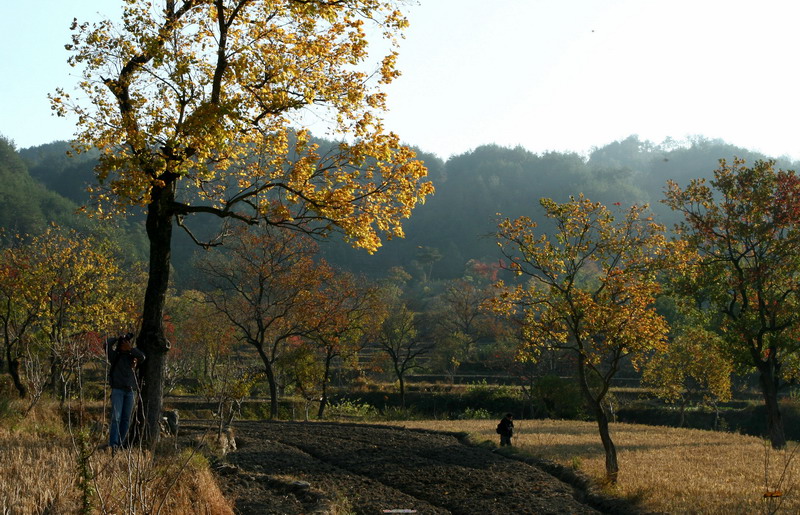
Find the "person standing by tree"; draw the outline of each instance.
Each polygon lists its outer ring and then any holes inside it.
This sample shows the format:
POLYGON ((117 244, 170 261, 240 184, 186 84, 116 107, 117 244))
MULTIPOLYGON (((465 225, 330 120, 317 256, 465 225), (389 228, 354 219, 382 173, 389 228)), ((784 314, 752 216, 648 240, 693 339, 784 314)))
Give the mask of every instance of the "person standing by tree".
POLYGON ((513 413, 506 413, 503 419, 499 422, 496 430, 500 437, 500 446, 512 446, 511 440, 513 433, 514 424, 513 423, 513 413))
POLYGON ((111 388, 111 417, 109 435, 109 446, 114 450, 121 447, 126 438, 134 405, 135 397, 138 387, 135 370, 138 364, 145 360, 145 354, 137 348, 132 347, 133 334, 129 333, 117 338, 111 338, 106 343, 106 352, 110 365, 108 377, 111 388))

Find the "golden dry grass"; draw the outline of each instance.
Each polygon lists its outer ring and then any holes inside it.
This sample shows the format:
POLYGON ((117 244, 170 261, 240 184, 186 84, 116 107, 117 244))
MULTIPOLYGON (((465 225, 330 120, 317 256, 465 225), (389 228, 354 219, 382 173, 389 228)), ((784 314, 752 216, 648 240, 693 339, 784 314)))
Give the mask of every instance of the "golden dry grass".
MULTIPOLYGON (((769 513, 776 509, 780 513, 800 513, 800 452, 797 443, 791 441, 786 451, 774 451, 759 438, 729 433, 617 423, 611 425, 611 434, 617 448, 620 467, 619 481, 614 493, 621 496, 641 500, 643 506, 657 512, 719 514, 769 513), (765 491, 781 490, 782 497, 765 501, 765 491)), ((517 450, 554 461, 567 466, 574 466, 600 481, 604 475, 604 455, 595 422, 540 420, 517 420, 514 444, 517 450)), ((495 421, 478 420, 456 421, 404 421, 401 425, 434 430, 467 432, 476 440, 496 441, 495 421)))
POLYGON ((138 450, 125 450, 113 456, 107 449, 92 456, 90 461, 96 476, 93 484, 95 488, 94 504, 98 513, 148 513, 181 514, 187 513, 208 515, 233 514, 232 506, 222 495, 203 457, 188 451, 176 454, 168 452, 153 460, 149 452, 138 450))
POLYGON ((22 441, 0 437, 0 513, 77 513, 79 506, 79 498, 75 483, 74 472, 75 468, 74 461, 70 459, 69 453, 63 445, 39 438, 26 438, 22 441))
MULTIPOLYGON (((219 489, 204 458, 187 451, 180 453, 165 453, 155 460, 146 452, 137 450, 120 452, 113 456, 110 451, 95 448, 88 461, 93 478, 90 483, 93 490, 91 500, 94 513, 233 514, 232 508, 219 489)), ((81 511, 81 493, 78 487, 78 448, 75 438, 64 430, 53 406, 44 405, 24 419, 17 412, 0 420, 0 514, 77 513, 81 511)))

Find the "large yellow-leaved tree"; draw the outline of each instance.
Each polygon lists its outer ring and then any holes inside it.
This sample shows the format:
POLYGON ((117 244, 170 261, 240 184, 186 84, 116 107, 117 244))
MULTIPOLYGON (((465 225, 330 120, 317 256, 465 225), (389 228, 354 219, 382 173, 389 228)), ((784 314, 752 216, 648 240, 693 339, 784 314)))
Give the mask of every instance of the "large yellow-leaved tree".
POLYGON ((195 214, 213 215, 227 222, 311 227, 315 231, 341 230, 354 245, 375 251, 383 236, 402 236, 401 220, 432 191, 424 165, 381 123, 386 100, 381 88, 396 78, 396 39, 408 23, 393 0, 125 0, 121 20, 87 24, 73 23, 70 63, 83 71, 79 97, 60 89, 50 98, 56 113, 78 115, 77 150, 95 147, 101 151, 95 190, 106 212, 144 208, 150 248, 149 279, 145 295, 142 326, 137 342, 148 357, 143 368, 147 438, 155 443, 162 400, 162 376, 169 344, 164 336, 162 315, 169 276, 172 230, 177 225, 189 230, 195 214), (322 119, 340 145, 322 151, 312 141, 302 122, 322 119), (374 38, 388 40, 385 55, 376 59, 367 42, 374 38))

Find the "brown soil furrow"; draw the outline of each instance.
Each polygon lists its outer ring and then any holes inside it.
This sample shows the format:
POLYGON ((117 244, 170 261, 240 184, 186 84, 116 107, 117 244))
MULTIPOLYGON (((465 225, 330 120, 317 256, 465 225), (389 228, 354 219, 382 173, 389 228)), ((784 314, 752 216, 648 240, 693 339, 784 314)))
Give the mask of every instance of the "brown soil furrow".
POLYGON ((386 509, 413 506, 421 513, 444 514, 448 512, 373 479, 356 474, 310 455, 294 442, 282 441, 279 431, 264 431, 265 427, 276 428, 272 423, 237 423, 237 451, 228 455, 227 461, 239 468, 233 478, 222 478, 233 494, 237 512, 242 514, 271 513, 295 514, 338 510, 342 513, 380 513, 386 509), (252 487, 261 483, 263 492, 253 491, 252 487), (308 485, 296 485, 292 480, 298 480, 308 485))

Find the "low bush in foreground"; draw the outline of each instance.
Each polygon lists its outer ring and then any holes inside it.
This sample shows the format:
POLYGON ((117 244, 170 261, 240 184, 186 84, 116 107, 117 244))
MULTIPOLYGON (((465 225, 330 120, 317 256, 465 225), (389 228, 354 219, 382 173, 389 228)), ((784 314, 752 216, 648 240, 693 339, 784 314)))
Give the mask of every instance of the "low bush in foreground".
MULTIPOLYGON (((742 513, 800 513, 800 456, 797 451, 800 444, 792 441, 784 451, 774 451, 763 439, 730 433, 617 423, 611 425, 611 433, 617 446, 620 468, 619 482, 611 493, 637 501, 646 509, 653 512, 719 514, 742 513), (765 493, 780 491, 781 497, 765 497, 765 493)), ((588 422, 543 420, 516 420, 515 451, 554 461, 565 466, 577 468, 600 482, 605 475, 604 454, 595 424, 588 422)), ((477 441, 496 441, 495 421, 470 420, 426 421, 405 421, 404 426, 434 430, 466 432, 477 441)))

